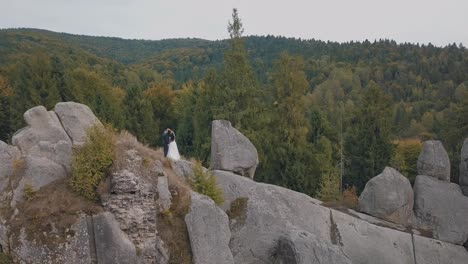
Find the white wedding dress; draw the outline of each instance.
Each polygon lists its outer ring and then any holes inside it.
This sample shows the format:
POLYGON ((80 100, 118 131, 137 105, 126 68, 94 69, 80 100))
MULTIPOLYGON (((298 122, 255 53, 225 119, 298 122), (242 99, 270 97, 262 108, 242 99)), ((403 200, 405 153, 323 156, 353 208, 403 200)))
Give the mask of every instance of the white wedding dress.
POLYGON ((167 158, 174 160, 180 160, 180 156, 177 145, 175 139, 174 141, 170 142, 168 147, 168 151, 167 158))

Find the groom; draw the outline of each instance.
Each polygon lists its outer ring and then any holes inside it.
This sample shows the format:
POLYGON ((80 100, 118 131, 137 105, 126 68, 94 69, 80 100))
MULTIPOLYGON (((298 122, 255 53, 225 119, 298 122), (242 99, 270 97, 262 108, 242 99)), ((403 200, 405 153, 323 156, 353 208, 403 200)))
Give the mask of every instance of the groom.
POLYGON ((168 146, 170 142, 170 137, 169 128, 166 128, 166 131, 165 129, 162 135, 163 145, 164 153, 164 157, 167 157, 168 151, 168 146))

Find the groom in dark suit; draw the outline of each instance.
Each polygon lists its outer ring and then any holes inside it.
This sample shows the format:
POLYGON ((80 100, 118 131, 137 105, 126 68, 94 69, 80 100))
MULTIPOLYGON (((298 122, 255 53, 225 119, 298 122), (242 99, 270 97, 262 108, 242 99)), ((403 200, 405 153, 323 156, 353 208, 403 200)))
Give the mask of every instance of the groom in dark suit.
POLYGON ((170 142, 170 137, 169 128, 165 128, 167 129, 163 132, 162 136, 163 144, 164 153, 164 157, 166 157, 168 153, 168 146, 170 142))

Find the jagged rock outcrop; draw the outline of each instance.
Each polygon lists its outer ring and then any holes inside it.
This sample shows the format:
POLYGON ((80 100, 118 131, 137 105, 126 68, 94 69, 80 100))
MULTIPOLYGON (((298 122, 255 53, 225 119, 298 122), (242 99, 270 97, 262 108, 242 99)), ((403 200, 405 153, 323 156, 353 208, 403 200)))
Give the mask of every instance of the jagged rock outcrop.
POLYGON ((468 138, 464 140, 464 142, 463 146, 461 150, 460 165, 460 169, 459 182, 462 190, 465 196, 468 196, 468 138))
POLYGON ((160 162, 155 162, 152 164, 144 165, 143 160, 137 150, 131 149, 121 155, 126 157, 121 166, 123 169, 114 173, 111 180, 111 189, 109 193, 101 196, 103 207, 114 215, 121 228, 129 237, 140 253, 137 259, 137 263, 168 263, 169 258, 169 254, 158 234, 157 229, 157 221, 158 207, 156 202, 158 174, 164 173, 160 162), (146 171, 148 175, 141 175, 146 171))
POLYGON ((10 178, 14 172, 20 164, 17 162, 20 162, 21 154, 17 147, 11 146, 0 140, 0 198, 3 196, 10 186, 10 178))
POLYGON ((96 125, 102 127, 102 124, 87 105, 85 105, 73 102, 60 102, 55 105, 54 111, 57 115, 62 123, 63 127, 73 142, 73 145, 81 145, 85 142, 86 138, 86 133, 87 129, 91 127, 96 125))
POLYGON ((208 197, 191 191, 191 203, 188 214, 185 217, 193 255, 193 260, 194 264, 211 264, 226 263, 224 264, 234 263, 232 254, 229 248, 229 243, 231 235, 229 227, 229 221, 227 215, 208 197))
POLYGON ((160 212, 168 211, 170 209, 171 205, 172 196, 169 190, 169 188, 168 177, 165 175, 161 175, 163 176, 158 176, 157 180, 157 184, 158 198, 157 200, 159 207, 160 212))
POLYGON ((412 187, 408 179, 392 168, 386 167, 382 173, 368 181, 364 189, 359 198, 359 210, 382 219, 401 224, 408 224, 413 216, 413 212, 414 196, 412 187))
POLYGON ((451 243, 462 245, 468 240, 468 197, 463 195, 460 188, 457 184, 445 182, 429 176, 417 175, 414 186, 415 200, 414 209, 418 222, 419 226, 425 229, 433 230, 434 238, 451 243))
POLYGON ((450 182, 450 161, 447 153, 440 141, 430 140, 423 142, 421 152, 418 158, 417 165, 418 175, 424 175, 431 176, 437 178, 441 180, 450 182))
POLYGON ((258 154, 256 149, 249 139, 247 138, 231 125, 230 121, 222 120, 216 120, 212 122, 212 129, 211 134, 212 138, 211 143, 211 170, 218 170, 231 171, 237 174, 251 178, 253 178, 259 161, 258 158, 258 154))

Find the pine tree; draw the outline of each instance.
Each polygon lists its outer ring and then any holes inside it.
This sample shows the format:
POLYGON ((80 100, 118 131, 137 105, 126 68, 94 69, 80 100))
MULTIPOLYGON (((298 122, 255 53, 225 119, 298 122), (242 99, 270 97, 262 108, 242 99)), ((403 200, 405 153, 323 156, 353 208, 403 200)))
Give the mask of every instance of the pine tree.
POLYGON ((13 91, 11 87, 8 83, 5 77, 0 75, 0 140, 5 141, 9 139, 10 134, 13 130, 12 126, 11 105, 11 99, 13 95, 13 91))
POLYGON ((391 141, 391 122, 392 118, 391 111, 391 101, 388 95, 385 94, 377 84, 371 81, 366 88, 365 94, 352 122, 352 127, 348 132, 347 139, 345 143, 345 149, 348 159, 348 164, 344 181, 347 186, 356 186, 359 192, 362 191, 368 180, 382 171, 386 165, 388 165, 393 154, 393 145, 391 141))

